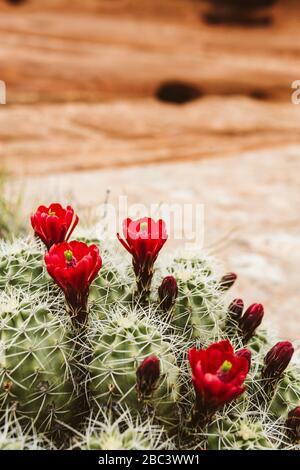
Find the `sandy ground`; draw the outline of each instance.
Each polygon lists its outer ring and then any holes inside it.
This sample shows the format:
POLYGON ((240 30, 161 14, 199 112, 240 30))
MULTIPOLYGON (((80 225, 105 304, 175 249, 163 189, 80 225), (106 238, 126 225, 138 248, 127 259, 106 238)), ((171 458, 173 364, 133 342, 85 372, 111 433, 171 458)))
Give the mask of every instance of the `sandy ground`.
MULTIPOLYGON (((232 292, 232 296, 241 296, 247 303, 261 302, 265 305, 266 317, 279 331, 281 337, 296 341, 300 339, 299 281, 300 249, 300 221, 299 217, 300 195, 300 146, 291 146, 276 150, 250 153, 237 156, 186 163, 139 166, 123 169, 101 170, 92 172, 66 173, 49 176, 29 176, 24 179, 15 181, 14 186, 24 192, 25 211, 29 213, 38 202, 48 202, 52 200, 71 201, 78 210, 86 215, 86 207, 91 207, 89 219, 95 221, 101 217, 106 191, 110 190, 109 202, 117 209, 120 196, 126 196, 129 208, 133 209, 132 204, 142 203, 147 207, 139 212, 151 209, 149 204, 191 204, 194 211, 197 204, 204 207, 204 249, 215 255, 224 265, 224 271, 235 271, 239 276, 238 281, 232 292)), ((182 246, 188 240, 174 240, 174 230, 178 228, 178 221, 171 226, 170 240, 164 251, 171 253, 175 247, 182 246)), ((161 215, 161 211, 154 211, 154 215, 161 215)))

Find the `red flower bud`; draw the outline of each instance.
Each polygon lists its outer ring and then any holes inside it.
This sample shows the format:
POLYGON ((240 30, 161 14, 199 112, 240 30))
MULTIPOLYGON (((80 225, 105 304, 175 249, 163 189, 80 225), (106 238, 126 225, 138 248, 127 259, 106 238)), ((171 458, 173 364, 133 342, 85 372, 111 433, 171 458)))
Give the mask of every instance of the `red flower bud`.
POLYGON ((166 312, 170 310, 173 307, 177 297, 178 293, 178 287, 176 279, 172 276, 168 276, 163 279, 163 280, 158 290, 160 303, 162 310, 166 312))
POLYGON ((238 299, 238 297, 236 300, 235 298, 229 306, 227 315, 229 320, 233 320, 234 322, 238 322, 242 315, 244 307, 244 303, 242 299, 238 299))
POLYGON ((226 291, 230 289, 234 284, 237 278, 237 275, 234 273, 228 273, 222 277, 220 281, 219 288, 221 290, 226 291))
POLYGON ((244 357, 248 362, 248 371, 250 370, 251 364, 251 355, 252 357, 251 351, 245 348, 242 349, 236 352, 236 356, 240 357, 244 357))
POLYGON ((261 324, 264 314, 264 310, 263 305, 259 304, 251 304, 248 308, 244 314, 241 318, 239 322, 239 327, 245 343, 253 336, 257 327, 261 324))
POLYGON ((235 354, 232 346, 228 340, 222 340, 209 346, 206 350, 204 349, 197 350, 193 348, 189 350, 188 355, 189 360, 192 371, 192 379, 196 394, 196 414, 201 416, 210 415, 223 405, 237 398, 244 392, 245 388, 243 385, 249 369, 249 363, 248 358, 235 354))
POLYGON ((94 245, 89 246, 82 242, 72 241, 69 243, 66 242, 53 246, 45 256, 45 261, 48 273, 65 293, 66 300, 70 309, 71 315, 75 322, 80 323, 85 323, 87 316, 87 302, 90 285, 96 277, 102 265, 102 260, 100 256, 98 248, 94 245))
POLYGON ((279 378, 283 373, 287 367, 293 355, 294 351, 293 345, 287 341, 285 342, 279 342, 274 346, 270 350, 265 357, 265 365, 262 374, 264 378, 279 378))
POLYGON ((167 239, 167 235, 164 221, 159 219, 157 223, 152 219, 147 217, 134 221, 130 219, 126 219, 123 224, 123 231, 125 240, 121 238, 119 234, 117 234, 118 239, 126 249, 133 256, 133 266, 137 282, 137 289, 142 299, 149 295, 153 273, 153 267, 159 253, 167 239))
POLYGON ((72 207, 68 205, 65 210, 59 203, 52 203, 49 207, 43 206, 39 206, 36 212, 31 218, 31 223, 36 236, 40 238, 46 246, 49 251, 52 245, 60 243, 69 239, 79 220, 77 214, 74 218, 74 211, 72 207))
POLYGON ((148 396, 152 394, 156 387, 160 376, 160 360, 155 356, 150 356, 143 360, 143 361, 139 366, 136 373, 137 379, 137 389, 138 395, 143 396, 148 396))
POLYGON ((293 442, 299 442, 300 440, 300 406, 296 407, 296 408, 289 412, 288 417, 286 421, 286 426, 288 429, 288 433, 291 438, 293 442))

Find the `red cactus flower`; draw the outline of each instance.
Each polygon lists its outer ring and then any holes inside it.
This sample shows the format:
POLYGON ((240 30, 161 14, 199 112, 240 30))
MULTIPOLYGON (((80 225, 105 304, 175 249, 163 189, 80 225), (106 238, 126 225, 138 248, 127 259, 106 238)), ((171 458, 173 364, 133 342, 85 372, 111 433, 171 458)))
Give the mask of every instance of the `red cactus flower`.
POLYGON ((243 311, 244 307, 244 303, 242 299, 237 298, 232 301, 228 308, 228 311, 227 316, 229 321, 237 322, 241 318, 243 311))
POLYGON ((177 297, 178 295, 178 287, 176 279, 172 276, 168 276, 163 279, 163 280, 161 284, 158 289, 159 298, 161 307, 164 312, 168 312, 174 305, 177 297))
POLYGON ((153 273, 153 267, 160 251, 167 239, 167 234, 164 221, 159 219, 156 223, 153 219, 147 217, 134 221, 128 218, 123 222, 123 231, 125 240, 121 238, 119 234, 117 234, 118 239, 126 249, 133 256, 133 266, 137 281, 137 289, 142 298, 147 296, 150 290, 153 273))
POLYGON ((138 394, 142 396, 146 396, 150 395, 155 389, 160 376, 160 362, 159 358, 153 355, 146 358, 139 366, 136 373, 137 379, 137 388, 138 394))
POLYGON ((240 396, 245 390, 243 384, 249 370, 249 363, 247 358, 235 354, 231 344, 227 339, 211 344, 206 350, 193 348, 189 350, 188 357, 192 371, 192 379, 196 395, 196 402, 194 412, 194 416, 199 421, 207 422, 212 416, 218 408, 240 396))
POLYGON ((79 220, 78 215, 74 216, 74 209, 70 206, 63 208, 59 203, 52 203, 49 207, 43 206, 39 206, 36 212, 31 217, 31 223, 36 236, 40 238, 46 246, 49 251, 52 245, 60 243, 69 239, 79 220))
POLYGON ((292 344, 288 341, 283 341, 276 344, 271 348, 265 357, 265 366, 263 370, 263 378, 280 378, 290 362, 292 357, 294 353, 294 348, 292 344))
POLYGON ((228 273, 223 276, 220 281, 219 288, 221 290, 226 291, 228 290, 233 286, 237 279, 237 275, 236 274, 231 272, 232 273, 228 273))
POLYGON ((244 357, 248 362, 248 371, 250 370, 251 364, 251 359, 252 355, 251 351, 245 348, 242 349, 236 352, 236 355, 239 357, 244 357))
POLYGON ((232 301, 228 308, 226 320, 226 330, 225 330, 228 336, 230 337, 234 336, 238 328, 240 319, 241 319, 243 312, 244 307, 244 303, 242 299, 237 298, 232 301))
POLYGON ((45 256, 45 261, 48 272, 61 289, 64 291, 67 303, 70 309, 70 313, 74 321, 81 324, 86 322, 87 316, 87 303, 90 285, 96 277, 102 265, 102 260, 100 256, 98 248, 94 245, 89 246, 82 242, 74 241, 66 242, 53 246, 45 256))
POLYGON ((286 425, 288 433, 292 441, 296 443, 300 442, 300 406, 299 406, 292 410, 288 413, 288 417, 286 421, 286 425))
POLYGON ((257 328, 261 323, 264 316, 264 308, 262 304, 251 304, 240 319, 239 324, 240 331, 243 338, 244 343, 247 343, 252 337, 254 335, 257 328))

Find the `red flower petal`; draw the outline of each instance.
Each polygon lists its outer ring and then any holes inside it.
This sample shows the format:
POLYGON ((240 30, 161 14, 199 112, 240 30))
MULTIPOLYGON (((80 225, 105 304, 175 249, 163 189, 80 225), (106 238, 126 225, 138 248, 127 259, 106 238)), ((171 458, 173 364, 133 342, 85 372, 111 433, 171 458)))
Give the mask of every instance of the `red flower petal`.
POLYGON ((38 207, 37 211, 31 218, 31 223, 35 233, 45 244, 49 250, 52 245, 60 243, 69 238, 78 222, 78 216, 74 217, 74 211, 70 205, 65 209, 58 203, 53 203, 48 207, 43 205, 38 207))
POLYGON ((192 379, 196 394, 204 410, 202 411, 215 409, 236 398, 244 392, 245 388, 242 386, 249 370, 249 362, 245 357, 235 354, 231 344, 228 340, 222 340, 209 346, 205 351, 204 349, 197 351, 194 347, 188 351, 188 357, 192 371, 192 379), (222 368, 224 363, 230 367, 222 368))
POLYGON ((80 307, 73 302, 86 302, 86 297, 91 283, 97 275, 102 265, 102 261, 99 252, 98 248, 94 245, 89 246, 82 242, 75 241, 68 242, 64 242, 57 245, 53 245, 49 251, 45 256, 45 261, 47 268, 49 274, 64 291, 68 302, 75 308, 80 307), (65 255, 66 250, 72 252, 72 260, 68 261, 65 255))

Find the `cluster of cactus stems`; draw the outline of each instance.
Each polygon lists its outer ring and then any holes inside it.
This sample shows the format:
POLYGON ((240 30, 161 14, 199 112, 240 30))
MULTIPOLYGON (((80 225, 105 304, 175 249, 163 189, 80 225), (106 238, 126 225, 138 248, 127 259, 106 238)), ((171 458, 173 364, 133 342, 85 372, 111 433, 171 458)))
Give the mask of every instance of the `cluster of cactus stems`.
POLYGON ((71 207, 64 208, 59 204, 39 207, 31 219, 34 237, 0 245, 0 449, 34 449, 156 449, 298 449, 300 440, 300 372, 293 346, 289 341, 275 342, 261 324, 264 318, 264 307, 257 303, 245 307, 241 299, 228 300, 230 288, 236 280, 235 273, 218 276, 211 260, 200 253, 179 253, 167 264, 158 256, 168 237, 164 222, 145 218, 134 221, 125 219, 122 236, 118 234, 114 243, 84 233, 70 241, 79 220, 71 207), (131 264, 123 247, 128 251, 132 259, 131 264))

